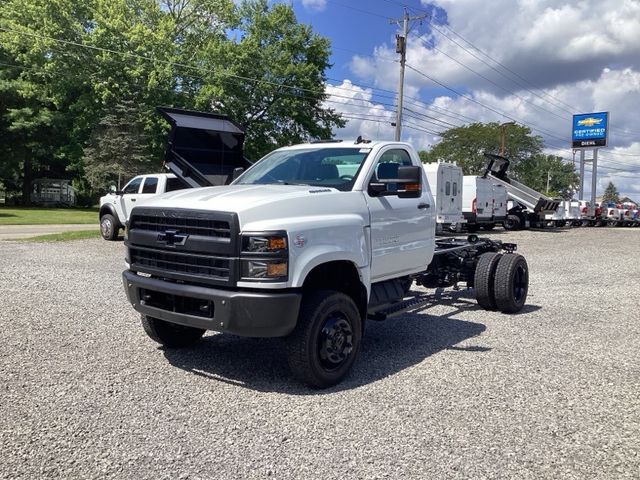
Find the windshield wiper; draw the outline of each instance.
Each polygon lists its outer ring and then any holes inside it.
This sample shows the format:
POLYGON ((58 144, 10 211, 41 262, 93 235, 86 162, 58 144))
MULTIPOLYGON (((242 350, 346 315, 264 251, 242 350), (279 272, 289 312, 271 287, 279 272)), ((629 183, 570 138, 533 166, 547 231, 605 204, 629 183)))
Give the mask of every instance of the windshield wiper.
POLYGON ((309 184, 305 183, 296 183, 279 180, 275 183, 281 185, 289 185, 306 186, 310 186, 309 184))

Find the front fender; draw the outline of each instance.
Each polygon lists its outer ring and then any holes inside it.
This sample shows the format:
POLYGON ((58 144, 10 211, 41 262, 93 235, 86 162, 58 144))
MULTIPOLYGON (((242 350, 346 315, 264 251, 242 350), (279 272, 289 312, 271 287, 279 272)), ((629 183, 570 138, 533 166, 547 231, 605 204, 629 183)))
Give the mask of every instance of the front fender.
POLYGON ((301 287, 309 273, 316 267, 322 264, 335 261, 348 261, 355 265, 359 272, 363 283, 368 287, 369 283, 369 255, 368 242, 366 236, 366 229, 361 226, 344 226, 340 228, 335 228, 328 230, 322 229, 314 231, 290 232, 290 281, 291 287, 301 287))

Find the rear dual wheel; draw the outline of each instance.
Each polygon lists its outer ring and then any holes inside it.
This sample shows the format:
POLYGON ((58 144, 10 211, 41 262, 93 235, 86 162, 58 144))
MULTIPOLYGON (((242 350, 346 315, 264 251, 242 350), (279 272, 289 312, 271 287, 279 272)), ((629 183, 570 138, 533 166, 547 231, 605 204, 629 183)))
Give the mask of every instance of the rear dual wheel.
POLYGON ((478 261, 474 277, 474 286, 477 300, 479 305, 486 310, 498 310, 504 313, 514 313, 520 311, 525 303, 528 291, 528 266, 523 256, 516 254, 504 254, 493 252, 489 252, 481 255, 478 261))

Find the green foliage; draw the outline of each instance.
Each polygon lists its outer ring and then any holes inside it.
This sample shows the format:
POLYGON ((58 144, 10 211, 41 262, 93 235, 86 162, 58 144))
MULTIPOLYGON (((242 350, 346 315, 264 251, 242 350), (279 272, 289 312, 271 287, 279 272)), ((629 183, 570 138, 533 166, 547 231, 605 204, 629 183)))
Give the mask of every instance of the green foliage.
POLYGON ((0 61, 0 98, 0 179, 10 191, 22 188, 28 193, 31 175, 43 166, 69 171, 89 202, 112 176, 134 174, 160 165, 168 126, 153 110, 158 104, 226 113, 247 129, 246 148, 249 158, 257 158, 274 147, 316 137, 329 137, 332 127, 343 123, 333 111, 323 108, 325 71, 329 64, 329 42, 297 22, 290 6, 259 0, 236 5, 232 0, 5 0, 0 5, 0 61), (295 90, 282 85, 295 85, 295 90))
POLYGON ((610 181, 607 186, 604 192, 602 199, 603 202, 613 202, 617 203, 620 202, 619 193, 616 188, 614 184, 610 181))
POLYGON ((344 122, 331 110, 322 107, 325 78, 324 72, 329 66, 329 41, 314 34, 309 26, 298 24, 290 6, 276 3, 269 7, 266 0, 244 2, 239 9, 240 21, 238 28, 242 32, 235 41, 208 45, 202 62, 211 73, 203 76, 203 85, 196 97, 196 107, 205 109, 215 98, 216 109, 228 115, 243 125, 246 130, 246 153, 249 158, 257 159, 278 146, 306 141, 312 138, 330 138, 333 125, 343 126, 344 122), (224 66, 224 72, 216 73, 216 65, 224 66))
POLYGON ((571 199, 579 181, 579 177, 575 171, 572 164, 564 163, 561 157, 553 155, 537 154, 525 159, 520 163, 517 174, 517 179, 521 182, 537 191, 542 192, 551 197, 561 197, 565 199, 571 199))
POLYGON ((511 160, 511 169, 517 173, 519 164, 526 159, 542 152, 543 144, 541 137, 531 135, 531 130, 527 127, 516 125, 507 125, 502 127, 496 122, 490 123, 475 123, 447 130, 442 135, 442 141, 436 145, 428 152, 420 152, 420 156, 423 162, 428 163, 439 160, 454 161, 461 167, 466 175, 482 174, 488 162, 483 153, 500 153, 502 133, 504 132, 505 144, 505 156, 511 160))
MULTIPOLYGON (((84 152, 84 169, 86 178, 93 188, 103 191, 107 190, 109 185, 117 183, 118 178, 129 178, 142 173, 149 173, 160 170, 161 166, 159 161, 152 162, 153 157, 150 153, 150 143, 139 108, 131 101, 123 100, 114 106, 112 110, 104 115, 93 129, 84 152)), ((153 112, 146 111, 149 116, 153 112)))
POLYGON ((70 208, 66 209, 60 208, 18 208, 0 207, 0 225, 29 225, 62 224, 97 224, 98 220, 98 209, 88 209, 70 208))

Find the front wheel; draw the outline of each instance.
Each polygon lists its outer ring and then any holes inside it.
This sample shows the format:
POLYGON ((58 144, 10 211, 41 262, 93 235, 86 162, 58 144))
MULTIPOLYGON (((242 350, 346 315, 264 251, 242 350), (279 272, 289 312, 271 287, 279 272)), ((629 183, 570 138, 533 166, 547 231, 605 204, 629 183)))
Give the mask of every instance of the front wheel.
POLYGON ((142 314, 141 317, 142 326, 147 335, 155 341, 168 348, 183 348, 191 346, 201 338, 204 334, 206 330, 193 327, 184 326, 172 323, 142 314))
POLYGON ((349 296, 335 291, 317 291, 305 295, 296 327, 287 340, 288 362, 293 374, 297 379, 314 388, 326 388, 338 383, 346 377, 353 364, 359 349, 362 332, 362 322, 357 306, 349 296))
POLYGON ((117 219, 113 215, 109 214, 104 214, 100 219, 100 229, 102 237, 106 240, 112 241, 117 239, 119 230, 119 225, 117 219))

